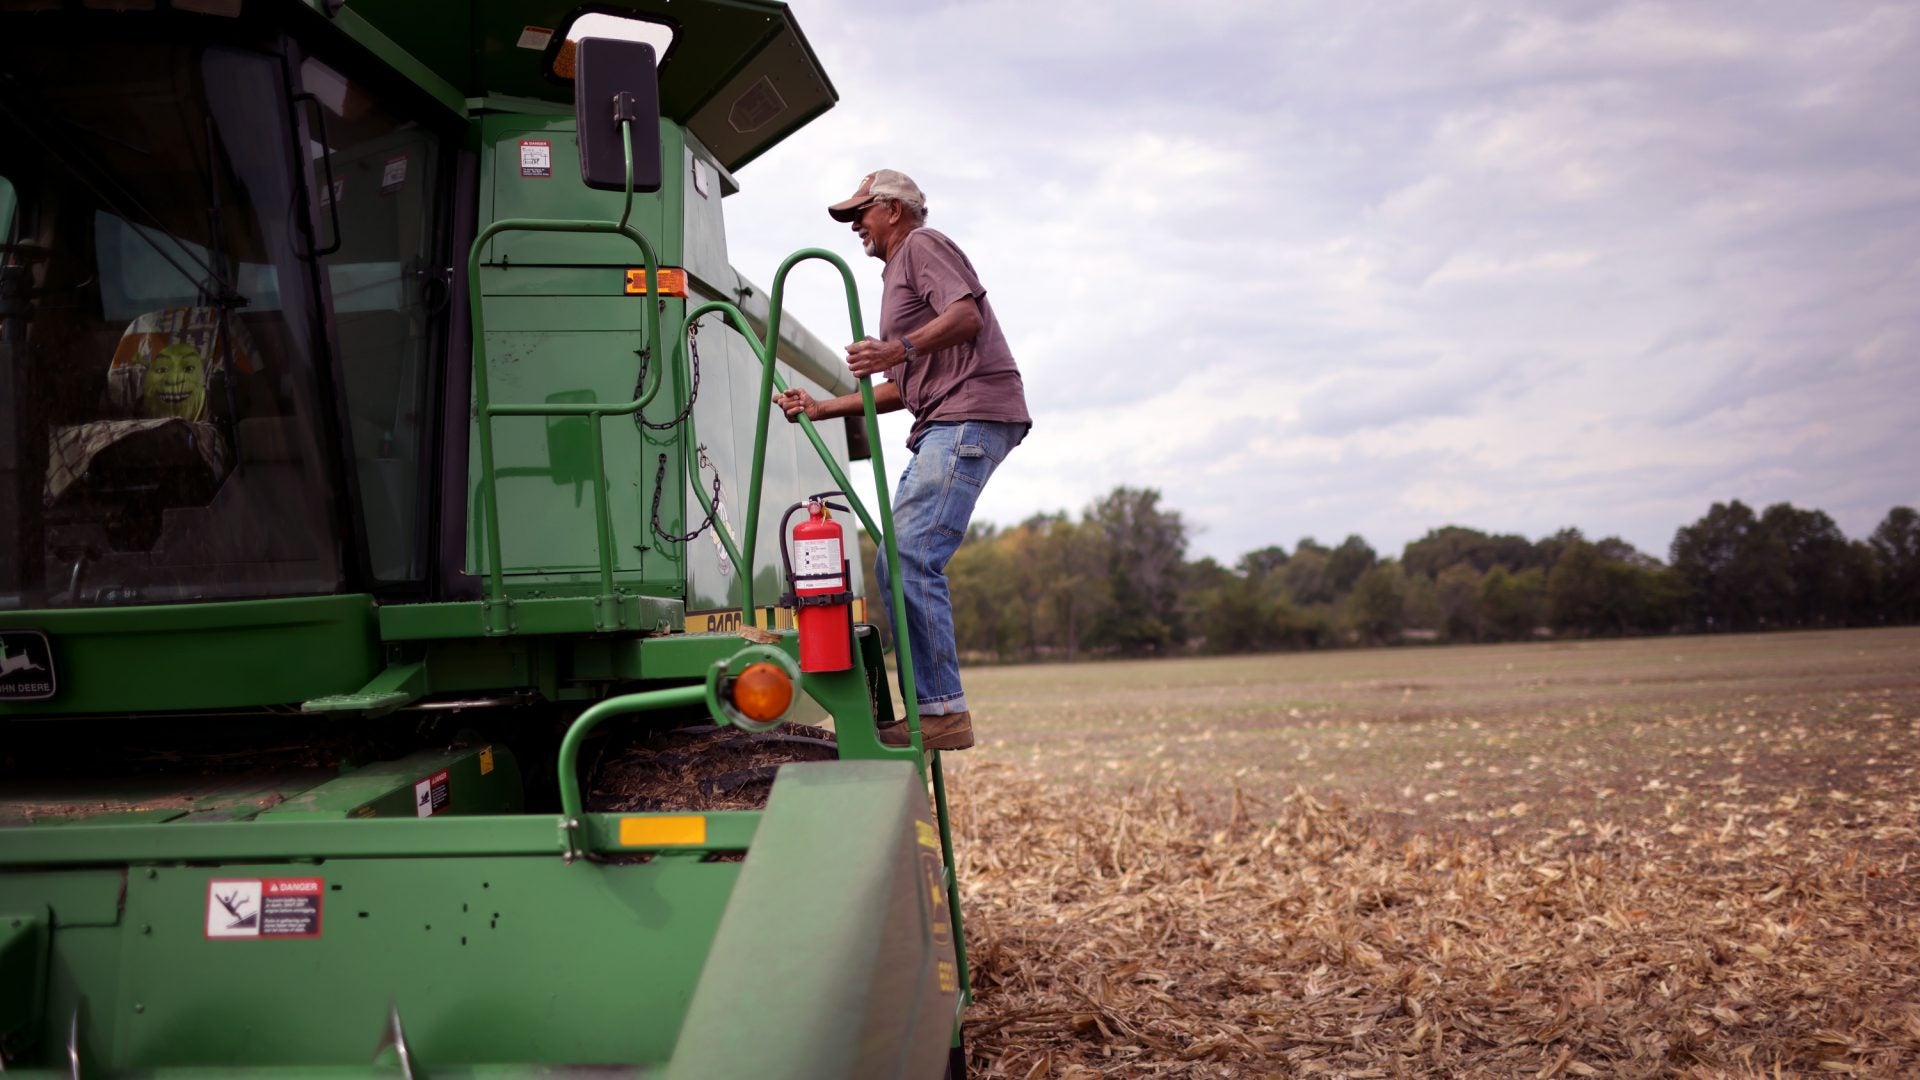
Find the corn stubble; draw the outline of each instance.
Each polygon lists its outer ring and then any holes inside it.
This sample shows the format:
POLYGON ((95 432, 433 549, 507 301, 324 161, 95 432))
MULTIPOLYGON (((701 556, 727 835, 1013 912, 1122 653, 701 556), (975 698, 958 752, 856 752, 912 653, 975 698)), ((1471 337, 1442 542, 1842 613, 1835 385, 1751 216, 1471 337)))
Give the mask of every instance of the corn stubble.
POLYGON ((985 1077, 1723 1077, 1920 1075, 1920 858, 1920 782, 1908 767, 1897 790, 1856 797, 1813 789, 1702 818, 1589 823, 1576 818, 1517 837, 1435 829, 1410 835, 1301 789, 1273 804, 1235 795, 1197 810, 1176 788, 1150 785, 1123 793, 1094 790, 980 759, 955 767, 956 817, 976 1001, 966 1022, 972 1070, 985 1077))

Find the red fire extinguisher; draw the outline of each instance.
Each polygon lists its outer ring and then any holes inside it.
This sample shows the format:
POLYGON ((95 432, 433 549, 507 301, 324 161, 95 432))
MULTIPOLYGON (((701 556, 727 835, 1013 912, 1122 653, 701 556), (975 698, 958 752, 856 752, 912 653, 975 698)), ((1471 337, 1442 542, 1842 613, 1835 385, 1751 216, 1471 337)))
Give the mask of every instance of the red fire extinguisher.
POLYGON ((790 592, 781 598, 781 605, 793 608, 798 631, 800 666, 803 672, 832 672, 848 670, 852 665, 852 642, 850 577, 842 526, 831 517, 830 509, 849 510, 846 506, 826 502, 826 496, 843 494, 837 491, 817 494, 788 508, 780 526, 783 535, 792 516, 804 506, 809 515, 792 529, 791 556, 787 545, 781 547, 790 592))

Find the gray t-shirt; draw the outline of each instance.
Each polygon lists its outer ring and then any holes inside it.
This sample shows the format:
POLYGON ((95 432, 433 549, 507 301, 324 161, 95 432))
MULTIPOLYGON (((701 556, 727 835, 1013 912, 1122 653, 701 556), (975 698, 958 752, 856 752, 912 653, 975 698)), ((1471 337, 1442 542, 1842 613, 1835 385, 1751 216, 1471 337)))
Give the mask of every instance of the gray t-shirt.
POLYGON ((915 359, 886 371, 887 378, 898 385, 904 403, 915 419, 907 445, 916 447, 927 425, 936 421, 981 420, 1029 423, 1022 378, 983 287, 966 255, 946 235, 923 226, 910 233, 884 269, 880 333, 886 340, 910 337, 956 301, 971 295, 979 309, 982 325, 975 337, 958 345, 937 351, 919 350, 915 359))

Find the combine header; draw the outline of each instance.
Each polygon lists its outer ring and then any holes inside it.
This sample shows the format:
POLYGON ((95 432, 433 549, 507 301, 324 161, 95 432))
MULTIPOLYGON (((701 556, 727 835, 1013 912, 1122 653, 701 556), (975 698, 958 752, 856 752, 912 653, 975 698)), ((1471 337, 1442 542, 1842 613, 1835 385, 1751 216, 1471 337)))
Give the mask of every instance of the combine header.
POLYGON ((836 95, 784 4, 746 0, 0 0, 0 1063, 7 1075, 914 1077, 958 1076, 966 967, 939 755, 921 753, 909 657, 899 656, 897 699, 864 611, 859 571, 823 546, 836 507, 892 546, 870 386, 780 309, 789 272, 823 260, 845 279, 852 337, 864 334, 848 266, 819 249, 790 256, 762 290, 730 265, 722 205, 741 167, 833 105, 836 95), (788 426, 768 400, 788 384, 867 397, 863 423, 788 426), (853 498, 845 467, 871 457, 878 514, 853 498), (876 736, 900 701, 915 748, 890 750, 876 736), (805 658, 783 591, 807 613, 805 658), (780 531, 801 507, 804 552, 780 531))

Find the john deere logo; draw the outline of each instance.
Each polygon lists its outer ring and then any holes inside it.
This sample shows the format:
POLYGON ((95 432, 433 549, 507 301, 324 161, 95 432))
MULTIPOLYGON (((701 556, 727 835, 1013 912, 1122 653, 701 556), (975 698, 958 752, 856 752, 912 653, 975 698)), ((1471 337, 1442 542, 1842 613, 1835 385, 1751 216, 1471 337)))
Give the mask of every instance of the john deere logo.
POLYGON ((57 687, 49 642, 40 631, 16 630, 0 630, 0 701, 22 701, 43 700, 53 696, 57 687))

